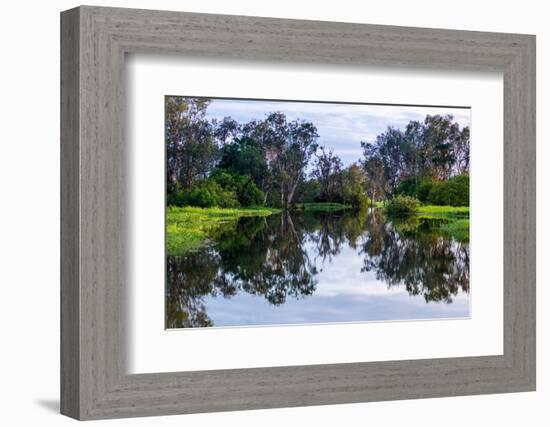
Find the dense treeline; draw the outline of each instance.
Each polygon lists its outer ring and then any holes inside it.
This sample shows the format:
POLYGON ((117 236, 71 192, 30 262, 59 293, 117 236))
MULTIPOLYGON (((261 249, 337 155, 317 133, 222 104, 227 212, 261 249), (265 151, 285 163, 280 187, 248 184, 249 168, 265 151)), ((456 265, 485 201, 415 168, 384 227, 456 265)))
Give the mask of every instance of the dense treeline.
POLYGON ((342 161, 333 150, 318 145, 319 134, 315 124, 302 120, 289 121, 283 112, 271 112, 263 119, 240 124, 228 116, 222 120, 207 120, 207 110, 211 100, 204 98, 166 97, 167 182, 168 204, 177 206, 226 207, 268 206, 287 209, 301 203, 332 202, 359 207, 375 201, 383 201, 400 193, 430 204, 461 206, 468 205, 469 128, 460 128, 451 116, 427 116, 423 122, 411 121, 404 130, 390 127, 373 142, 362 142, 363 156, 350 166, 344 167, 342 161))
POLYGON ((403 194, 416 197, 423 202, 457 206, 469 204, 469 182, 468 178, 470 154, 469 145, 470 136, 468 127, 461 129, 451 116, 427 116, 423 122, 411 121, 404 131, 390 127, 373 142, 362 142, 364 157, 363 163, 369 179, 369 193, 372 199, 381 200, 392 194, 403 194), (453 197, 445 197, 448 190, 453 192, 453 197))

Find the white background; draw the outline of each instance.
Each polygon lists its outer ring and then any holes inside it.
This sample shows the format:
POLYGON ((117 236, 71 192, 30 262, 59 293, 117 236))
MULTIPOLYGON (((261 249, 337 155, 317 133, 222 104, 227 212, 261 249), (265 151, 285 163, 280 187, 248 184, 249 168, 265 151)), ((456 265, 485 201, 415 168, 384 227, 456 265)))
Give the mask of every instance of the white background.
MULTIPOLYGON (((127 103, 131 174, 128 220, 131 224, 130 287, 130 347, 131 373, 240 368, 488 355, 502 354, 502 169, 502 76, 498 73, 464 73, 418 70, 394 70, 369 66, 351 72, 344 68, 275 66, 271 63, 175 59, 132 54, 127 60, 127 103), (471 239, 470 243, 471 319, 387 322, 358 322, 347 324, 237 328, 208 328, 164 331, 164 324, 164 274, 165 257, 164 248, 164 94, 192 94, 224 97, 265 98, 431 105, 468 105, 472 132, 471 167, 471 239)), ((437 112, 445 115, 445 108, 437 112)))
MULTIPOLYGON (((74 422, 58 415, 59 349, 59 11, 79 4, 71 1, 5 3, 2 12, 2 65, 0 69, 1 133, 0 177, 2 201, 0 212, 1 235, 0 246, 2 296, 0 313, 2 326, 0 359, 3 369, 0 391, 2 406, 0 418, 3 425, 22 425, 63 426, 74 422)), ((434 426, 496 425, 501 426, 547 426, 550 418, 550 373, 547 362, 550 339, 548 329, 550 296, 545 286, 550 278, 543 268, 548 259, 548 248, 544 241, 550 238, 544 218, 550 215, 548 202, 549 148, 542 143, 550 137, 542 119, 550 117, 548 77, 550 73, 550 30, 545 3, 539 0, 485 2, 465 0, 448 4, 440 1, 422 1, 360 2, 356 0, 342 0, 335 2, 280 0, 269 2, 237 0, 156 1, 96 1, 102 5, 250 15, 493 31, 536 33, 538 64, 538 170, 538 312, 538 392, 300 408, 108 421, 103 424, 126 426, 170 425, 205 426, 337 425, 434 426)))

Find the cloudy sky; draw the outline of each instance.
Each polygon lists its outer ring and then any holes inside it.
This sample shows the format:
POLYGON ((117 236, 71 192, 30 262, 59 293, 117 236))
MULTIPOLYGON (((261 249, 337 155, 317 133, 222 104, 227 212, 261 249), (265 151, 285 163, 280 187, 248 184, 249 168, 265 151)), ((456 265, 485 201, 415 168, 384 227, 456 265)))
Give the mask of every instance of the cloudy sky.
POLYGON ((358 160, 362 154, 360 141, 372 141, 389 126, 403 129, 410 120, 423 120, 427 115, 444 114, 452 114, 461 127, 470 126, 470 110, 463 108, 437 107, 422 107, 374 105, 298 102, 249 100, 234 100, 214 99, 208 109, 207 117, 221 120, 228 115, 242 124, 253 119, 264 119, 269 112, 278 111, 284 112, 290 121, 299 118, 314 123, 318 130, 319 137, 318 141, 320 145, 333 149, 346 166, 358 160))

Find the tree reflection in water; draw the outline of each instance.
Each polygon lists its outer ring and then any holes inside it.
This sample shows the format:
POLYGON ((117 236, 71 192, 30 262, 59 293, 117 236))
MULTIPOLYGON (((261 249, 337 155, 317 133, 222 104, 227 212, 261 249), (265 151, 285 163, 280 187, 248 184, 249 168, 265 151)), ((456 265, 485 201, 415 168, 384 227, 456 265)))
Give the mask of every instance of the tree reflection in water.
POLYGON ((434 301, 451 303, 457 292, 469 292, 469 244, 445 236, 429 221, 411 218, 406 221, 394 222, 384 221, 383 216, 376 211, 333 213, 286 213, 264 217, 242 218, 232 226, 224 227, 211 245, 181 257, 167 256, 166 328, 179 328, 213 326, 204 301, 205 297, 230 298, 241 292, 262 297, 273 306, 283 305, 288 298, 299 299, 314 295, 318 282, 318 274, 327 263, 347 261, 341 257, 334 260, 345 246, 364 256, 362 272, 374 272, 377 279, 391 287, 404 285, 410 295, 423 295, 426 302, 434 301))
POLYGON ((297 225, 288 213, 269 217, 240 218, 233 230, 226 230, 216 237, 216 244, 183 257, 167 257, 167 276, 166 312, 167 328, 211 326, 213 322, 207 317, 202 297, 208 295, 228 298, 240 291, 250 294, 263 296, 271 305, 282 305, 288 297, 300 298, 313 294, 316 288, 316 268, 309 258, 304 245, 307 234, 306 228, 299 223, 297 225))
POLYGON ((469 244, 451 239, 435 231, 436 220, 409 218, 405 220, 384 223, 378 215, 371 215, 369 219, 368 236, 361 252, 365 254, 363 271, 374 271, 378 280, 386 282, 390 287, 404 284, 410 295, 423 295, 426 302, 435 301, 452 302, 452 298, 460 291, 469 292, 469 244))

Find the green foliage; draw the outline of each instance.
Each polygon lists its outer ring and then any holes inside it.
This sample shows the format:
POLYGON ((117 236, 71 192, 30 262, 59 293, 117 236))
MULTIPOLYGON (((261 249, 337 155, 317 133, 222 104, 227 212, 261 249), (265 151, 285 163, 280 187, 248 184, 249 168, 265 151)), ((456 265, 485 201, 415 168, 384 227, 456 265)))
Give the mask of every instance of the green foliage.
POLYGON ((302 181, 298 187, 296 196, 296 200, 302 203, 314 203, 320 200, 321 190, 321 185, 317 179, 309 179, 311 180, 302 181))
POLYGON ((385 213, 391 216, 396 216, 413 214, 418 212, 420 205, 420 201, 413 197, 402 195, 398 195, 388 201, 384 208, 385 213))
POLYGON ((224 189, 230 191, 235 191, 237 187, 236 180, 236 176, 228 171, 220 169, 215 169, 212 173, 209 178, 212 181, 216 183, 224 189))
POLYGON ((370 200, 365 193, 352 193, 346 201, 348 203, 354 207, 354 208, 363 209, 367 207, 368 207, 370 200))
POLYGON ((248 176, 234 175, 221 170, 216 170, 209 179, 198 181, 188 190, 170 191, 167 197, 167 205, 180 207, 187 206, 192 206, 206 208, 212 207, 231 208, 261 206, 263 202, 264 195, 248 176))
POLYGON ((451 115, 429 115, 422 121, 412 121, 403 129, 389 127, 373 141, 361 143, 364 155, 360 162, 346 167, 334 152, 318 146, 318 133, 315 124, 302 120, 289 120, 283 112, 271 112, 263 119, 241 124, 228 116, 222 120, 210 119, 207 112, 212 99, 168 96, 166 100, 167 204, 172 206, 233 207, 271 206, 292 209, 295 203, 332 202, 360 209, 368 205, 371 200, 376 203, 397 195, 413 197, 425 204, 457 206, 467 206, 469 202, 469 129, 460 127, 451 115))
POLYGON ((419 182, 417 190, 417 198, 423 202, 423 203, 428 202, 428 198, 434 184, 434 181, 430 179, 424 179, 419 182))
POLYGON ((232 191, 226 190, 217 183, 211 180, 205 180, 190 190, 186 198, 186 205, 201 207, 211 207, 234 208, 239 206, 239 203, 235 193, 232 191))
POLYGON ((320 192, 315 201, 322 202, 327 202, 340 203, 344 205, 350 205, 356 208, 362 208, 368 206, 369 200, 366 192, 368 179, 367 172, 359 165, 354 163, 346 168, 342 168, 342 163, 338 156, 334 155, 332 150, 327 151, 321 147, 321 154, 317 154, 317 160, 315 164, 315 168, 312 174, 318 183, 320 192))
POLYGON ((418 178, 414 177, 412 178, 404 179, 396 188, 395 194, 400 194, 409 196, 414 197, 418 199, 423 203, 428 202, 428 197, 430 192, 436 181, 430 178, 418 178))
POLYGON ((253 138, 241 137, 243 138, 237 138, 231 143, 224 145, 221 151, 221 156, 218 168, 225 170, 234 175, 238 175, 249 176, 257 184, 263 181, 264 176, 267 172, 267 165, 260 146, 253 138))
POLYGON ((428 203, 433 205, 450 206, 469 206, 469 175, 460 175, 444 180, 435 180, 428 178, 417 179, 411 178, 401 181, 394 193, 418 198, 423 203, 428 203))
POLYGON ((344 204, 349 204, 356 208, 361 209, 366 207, 369 202, 369 198, 367 197, 366 190, 368 178, 364 169, 356 164, 353 164, 342 171, 341 185, 340 194, 341 192, 344 204))
POLYGON ((175 192, 169 193, 168 198, 168 205, 181 207, 184 206, 192 206, 205 208, 212 207, 232 208, 239 207, 239 202, 234 192, 226 190, 216 182, 212 180, 203 180, 197 182, 189 191, 182 190, 175 192))
POLYGON ((424 217, 439 217, 443 216, 448 217, 460 217, 462 218, 469 217, 469 207, 467 206, 455 207, 457 206, 440 206, 428 205, 424 205, 419 208, 418 213, 424 217))
POLYGON ((217 169, 212 174, 210 179, 217 183, 226 191, 232 192, 235 194, 240 206, 246 207, 259 206, 263 205, 264 194, 257 186, 249 176, 230 173, 221 169, 217 169))
POLYGON ((405 195, 418 198, 422 201, 418 196, 418 178, 408 178, 401 181, 397 187, 395 193, 398 194, 405 195))
POLYGON ((366 143, 362 143, 365 154, 365 159, 363 166, 367 174, 368 192, 371 201, 378 202, 384 199, 387 193, 388 188, 387 187, 386 171, 383 162, 374 154, 368 154, 371 150, 375 153, 375 149, 370 145, 366 143))
POLYGON ((183 191, 179 191, 175 189, 168 189, 166 201, 166 204, 168 207, 173 206, 181 207, 185 205, 186 203, 186 193, 183 191))
POLYGON ((315 154, 316 159, 314 164, 314 168, 312 172, 312 176, 315 177, 320 187, 320 193, 318 197, 318 201, 327 202, 332 202, 340 198, 339 190, 341 187, 340 182, 342 166, 342 161, 338 156, 334 154, 333 149, 326 150, 324 146, 319 148, 320 153, 315 154))
POLYGON ((469 242, 469 206, 444 206, 424 205, 419 208, 417 217, 424 220, 439 220, 438 226, 434 225, 441 232, 461 242, 469 242))
POLYGON ((420 178, 415 177, 402 180, 397 187, 395 194, 400 194, 410 196, 419 199, 422 203, 426 203, 428 200, 428 196, 433 186, 435 181, 430 178, 420 178))
POLYGON ((247 178, 243 181, 241 181, 237 191, 238 199, 241 205, 247 207, 260 206, 263 204, 264 194, 256 185, 251 179, 247 178))
POLYGON ((392 194, 403 194, 416 197, 423 201, 429 191, 430 183, 425 183, 427 187, 420 187, 417 178, 428 177, 437 181, 448 180, 452 175, 467 174, 469 170, 470 135, 468 127, 461 128, 451 115, 427 115, 423 122, 411 121, 404 130, 399 129, 389 126, 385 132, 377 136, 375 141, 361 142, 364 158, 363 164, 369 176, 369 193, 378 200, 382 199, 386 191, 392 194), (414 177, 408 182, 403 183, 403 177, 414 177))
POLYGON ((263 208, 251 209, 233 209, 186 207, 181 208, 172 206, 167 208, 166 216, 167 249, 168 255, 183 255, 188 252, 200 248, 205 242, 207 238, 212 238, 222 232, 228 227, 233 227, 238 219, 245 216, 268 216, 278 211, 276 210, 263 208))
POLYGON ((469 206, 469 176, 465 175, 461 175, 442 181, 434 182, 430 190, 426 201, 435 205, 460 206, 469 206))
POLYGON ((165 119, 167 170, 167 181, 169 186, 175 189, 190 188, 196 180, 206 175, 214 165, 216 159, 218 148, 214 138, 214 128, 207 118, 206 113, 211 100, 207 98, 188 98, 171 96, 166 98, 165 111, 166 115, 165 119))

